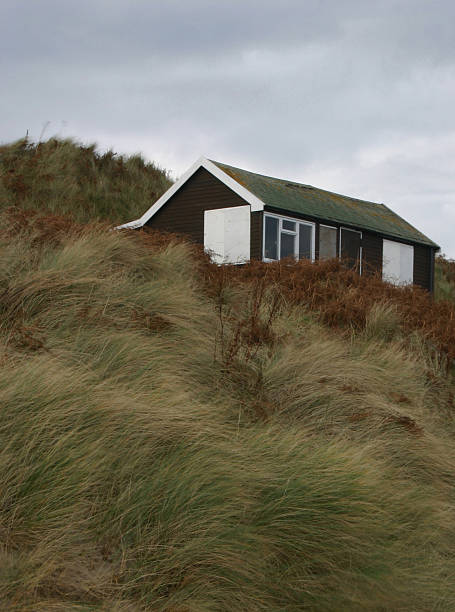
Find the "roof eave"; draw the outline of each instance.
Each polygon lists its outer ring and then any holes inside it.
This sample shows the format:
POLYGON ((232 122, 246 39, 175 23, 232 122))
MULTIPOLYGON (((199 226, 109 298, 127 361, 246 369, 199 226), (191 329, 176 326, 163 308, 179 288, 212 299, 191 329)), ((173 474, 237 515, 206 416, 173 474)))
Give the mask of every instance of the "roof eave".
POLYGON ((275 205, 267 203, 264 210, 279 211, 290 216, 297 214, 308 219, 319 222, 330 222, 349 228, 371 232, 387 238, 399 240, 432 248, 439 251, 441 247, 429 239, 415 239, 402 236, 398 234, 377 229, 367 225, 360 225, 351 223, 342 219, 328 216, 320 216, 307 214, 291 209, 287 209, 282 206, 275 205))

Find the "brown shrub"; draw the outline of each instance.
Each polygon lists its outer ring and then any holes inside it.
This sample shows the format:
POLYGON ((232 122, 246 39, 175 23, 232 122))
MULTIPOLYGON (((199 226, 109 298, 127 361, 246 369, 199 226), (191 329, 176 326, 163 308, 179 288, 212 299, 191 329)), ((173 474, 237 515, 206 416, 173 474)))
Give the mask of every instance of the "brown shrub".
POLYGON ((220 285, 220 276, 224 277, 224 282, 248 284, 261 283, 275 286, 285 301, 290 304, 303 305, 310 311, 317 313, 323 323, 333 328, 364 330, 369 313, 375 304, 381 303, 395 306, 399 316, 403 332, 407 334, 418 332, 440 351, 451 360, 455 359, 455 304, 447 301, 435 302, 430 293, 416 286, 408 287, 397 287, 383 282, 379 277, 372 274, 361 276, 345 267, 338 260, 310 262, 303 260, 298 262, 282 261, 274 263, 252 262, 243 266, 226 266, 222 268, 204 262, 204 273, 209 292, 216 293, 220 285))

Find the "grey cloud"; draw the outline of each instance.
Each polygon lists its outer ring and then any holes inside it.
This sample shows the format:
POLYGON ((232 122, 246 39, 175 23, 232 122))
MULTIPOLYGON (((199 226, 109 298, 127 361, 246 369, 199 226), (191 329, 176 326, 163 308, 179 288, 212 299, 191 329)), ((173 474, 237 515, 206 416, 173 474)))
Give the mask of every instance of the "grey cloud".
POLYGON ((378 52, 384 55, 385 66, 392 68, 410 60, 441 61, 454 51, 453 22, 455 7, 452 2, 433 0, 430 6, 426 0, 385 0, 373 3, 356 0, 337 2, 333 0, 283 0, 279 3, 260 0, 234 0, 228 3, 211 0, 198 0, 183 2, 179 0, 154 1, 144 0, 81 0, 76 1, 46 0, 31 2, 27 0, 3 0, 0 11, 3 51, 15 57, 29 58, 31 52, 33 57, 51 58, 55 61, 91 57, 92 62, 101 63, 149 55, 169 58, 188 53, 192 56, 210 54, 213 58, 238 49, 263 49, 339 41, 361 51, 378 52))

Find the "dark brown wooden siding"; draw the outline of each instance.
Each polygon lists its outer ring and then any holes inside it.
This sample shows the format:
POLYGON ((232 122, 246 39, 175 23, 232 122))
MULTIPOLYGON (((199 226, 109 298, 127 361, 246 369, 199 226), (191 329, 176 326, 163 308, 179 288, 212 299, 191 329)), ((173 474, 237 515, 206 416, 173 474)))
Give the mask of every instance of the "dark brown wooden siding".
POLYGON ((262 260, 262 255, 263 249, 262 245, 263 237, 263 211, 251 213, 251 240, 250 244, 251 256, 250 254, 251 259, 262 260))
MULTIPOLYGON (((212 209, 225 208, 236 206, 243 206, 248 203, 202 167, 164 204, 164 205, 148 222, 146 226, 159 230, 184 234, 188 235, 195 242, 203 244, 204 240, 204 211, 212 209)), ((256 236, 258 221, 252 219, 252 230, 254 249, 258 249, 257 238, 256 236), (254 233, 253 226, 256 222, 254 233)))
POLYGON ((377 235, 363 230, 362 235, 362 272, 365 274, 377 274, 382 275, 383 255, 383 238, 377 235))
POLYGON ((432 248, 419 245, 414 245, 414 284, 422 287, 430 291, 433 291, 433 284, 432 280, 434 260, 434 253, 432 248))

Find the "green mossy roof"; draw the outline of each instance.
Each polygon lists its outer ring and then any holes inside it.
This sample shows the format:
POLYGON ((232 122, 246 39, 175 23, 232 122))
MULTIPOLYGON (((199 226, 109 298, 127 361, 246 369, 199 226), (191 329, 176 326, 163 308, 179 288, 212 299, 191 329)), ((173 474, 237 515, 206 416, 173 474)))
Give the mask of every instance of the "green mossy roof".
POLYGON ((438 245, 383 204, 361 200, 331 192, 308 185, 301 184, 258 174, 213 161, 215 165, 262 201, 264 205, 285 211, 289 213, 293 212, 380 233, 392 237, 438 248, 438 245))

